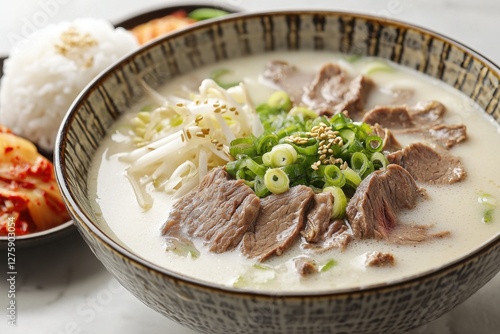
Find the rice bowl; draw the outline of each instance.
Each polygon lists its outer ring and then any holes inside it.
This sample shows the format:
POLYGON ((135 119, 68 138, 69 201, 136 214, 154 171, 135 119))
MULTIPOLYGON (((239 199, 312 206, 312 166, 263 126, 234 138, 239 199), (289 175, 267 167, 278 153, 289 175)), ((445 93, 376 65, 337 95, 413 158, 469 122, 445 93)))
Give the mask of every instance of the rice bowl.
POLYGON ((0 104, 1 122, 18 134, 37 144, 43 151, 52 152, 58 128, 64 115, 73 101, 83 88, 101 71, 127 53, 137 48, 138 44, 133 35, 122 28, 115 29, 108 21, 90 18, 81 18, 71 22, 65 22, 51 25, 34 33, 14 47, 8 58, 4 61, 3 76, 1 82, 0 104))

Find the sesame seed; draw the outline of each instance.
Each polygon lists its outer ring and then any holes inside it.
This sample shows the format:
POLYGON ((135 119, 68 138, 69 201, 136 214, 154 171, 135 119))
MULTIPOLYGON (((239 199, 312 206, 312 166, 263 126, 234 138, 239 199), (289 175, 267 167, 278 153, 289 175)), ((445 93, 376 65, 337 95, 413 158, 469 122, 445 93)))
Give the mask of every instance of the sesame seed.
POLYGON ((214 113, 220 113, 221 112, 221 108, 216 108, 215 110, 214 108, 214 113))
POLYGON ((179 102, 179 103, 176 104, 177 107, 184 107, 184 104, 179 102))
POLYGON ((205 134, 203 132, 199 131, 194 134, 198 137, 204 138, 205 136, 205 134))

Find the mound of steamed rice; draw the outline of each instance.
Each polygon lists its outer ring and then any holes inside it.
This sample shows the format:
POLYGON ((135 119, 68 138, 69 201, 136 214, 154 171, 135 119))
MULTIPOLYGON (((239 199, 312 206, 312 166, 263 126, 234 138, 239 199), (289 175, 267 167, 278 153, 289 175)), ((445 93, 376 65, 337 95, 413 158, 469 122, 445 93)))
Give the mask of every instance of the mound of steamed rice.
POLYGON ((0 123, 11 128, 13 132, 30 140, 47 152, 53 151, 57 132, 63 118, 71 104, 85 86, 100 72, 125 54, 137 48, 138 43, 131 33, 121 28, 115 29, 108 21, 86 18, 48 26, 36 32, 31 36, 14 47, 4 65, 4 75, 0 84, 0 123))

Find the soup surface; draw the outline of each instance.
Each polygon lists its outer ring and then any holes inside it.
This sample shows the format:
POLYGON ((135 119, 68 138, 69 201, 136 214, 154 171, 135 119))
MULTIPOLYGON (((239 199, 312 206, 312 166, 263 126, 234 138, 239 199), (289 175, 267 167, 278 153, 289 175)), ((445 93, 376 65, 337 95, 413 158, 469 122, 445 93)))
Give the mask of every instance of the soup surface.
MULTIPOLYGON (((465 256, 496 236, 500 233, 500 213, 493 211, 492 221, 483 223, 484 205, 477 201, 484 193, 494 200, 500 200, 500 180, 498 176, 500 153, 495 147, 500 141, 499 127, 475 104, 459 92, 430 77, 393 65, 393 70, 374 70, 374 59, 348 60, 343 56, 330 53, 289 52, 261 55, 227 62, 221 66, 230 70, 235 78, 245 78, 255 104, 265 101, 273 89, 262 84, 259 78, 268 60, 284 60, 305 71, 317 71, 324 63, 335 62, 352 75, 372 69, 369 76, 376 84, 365 105, 367 110, 377 105, 390 105, 395 90, 410 90, 414 93, 404 101, 410 105, 419 101, 438 100, 447 108, 444 122, 448 124, 467 124, 467 140, 450 149, 450 153, 459 157, 467 173, 466 178, 460 182, 444 186, 418 184, 428 192, 429 199, 418 203, 417 208, 399 213, 400 221, 432 226, 433 231, 450 231, 450 237, 429 240, 417 245, 398 245, 378 240, 353 240, 344 251, 335 249, 319 254, 308 254, 321 266, 335 264, 331 268, 306 277, 297 274, 292 259, 305 253, 297 244, 280 256, 274 256, 257 266, 255 260, 248 259, 237 250, 219 254, 210 253, 199 241, 193 240, 201 255, 196 258, 179 256, 165 249, 165 240, 161 233, 161 227, 168 218, 170 208, 174 202, 170 195, 149 189, 154 202, 151 208, 146 210, 138 204, 134 191, 124 172, 129 164, 119 160, 119 154, 133 148, 129 138, 122 134, 131 118, 126 115, 112 130, 97 152, 90 172, 89 187, 96 214, 132 252, 150 262, 182 275, 213 283, 250 289, 277 291, 317 291, 346 289, 393 282, 432 270, 465 256), (365 254, 371 251, 389 252, 395 257, 395 265, 388 267, 368 267, 364 264, 365 254)), ((161 88, 160 93, 169 96, 184 87, 196 91, 199 83, 215 69, 222 67, 218 65, 203 68, 183 76, 161 88)), ((397 139, 404 145, 423 138, 397 134, 397 139)), ((142 101, 130 113, 134 113, 151 101, 142 101)))

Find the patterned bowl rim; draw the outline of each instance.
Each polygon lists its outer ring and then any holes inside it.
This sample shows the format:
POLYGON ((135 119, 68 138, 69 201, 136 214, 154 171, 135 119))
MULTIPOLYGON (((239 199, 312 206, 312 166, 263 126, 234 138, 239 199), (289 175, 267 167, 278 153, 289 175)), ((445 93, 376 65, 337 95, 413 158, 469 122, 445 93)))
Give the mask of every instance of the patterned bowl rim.
POLYGON ((83 229, 93 235, 95 239, 115 254, 133 265, 183 284, 230 294, 266 298, 273 297, 288 298, 323 297, 343 297, 362 294, 396 290, 434 280, 477 260, 481 256, 485 255, 500 246, 500 233, 486 241, 482 245, 452 261, 423 272, 382 283, 350 288, 315 291, 291 291, 277 292, 248 289, 238 289, 233 287, 200 280, 173 271, 155 264, 124 248, 93 223, 91 218, 83 213, 73 195, 66 182, 65 157, 66 136, 76 112, 92 92, 116 70, 123 67, 137 57, 169 39, 192 33, 212 25, 224 24, 228 22, 256 18, 268 17, 276 15, 294 16, 313 15, 329 15, 350 17, 406 29, 411 29, 456 47, 460 49, 477 60, 500 78, 500 68, 488 59, 469 47, 455 40, 423 27, 397 20, 346 11, 324 10, 282 10, 284 11, 234 13, 220 18, 207 20, 188 27, 147 43, 136 50, 123 57, 102 72, 88 84, 75 100, 65 116, 58 133, 54 160, 57 181, 70 212, 79 218, 74 220, 78 229, 84 233, 83 229))

